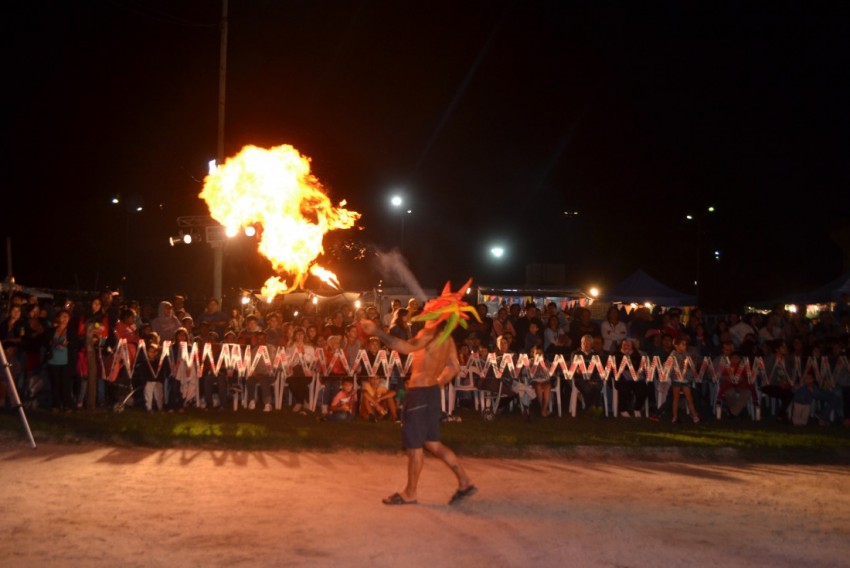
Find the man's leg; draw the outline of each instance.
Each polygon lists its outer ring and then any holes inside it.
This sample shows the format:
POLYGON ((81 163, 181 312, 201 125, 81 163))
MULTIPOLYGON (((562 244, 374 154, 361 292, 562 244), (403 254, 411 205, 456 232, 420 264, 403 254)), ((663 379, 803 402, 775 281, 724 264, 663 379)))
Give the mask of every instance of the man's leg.
POLYGON ((408 482, 402 495, 405 500, 409 501, 417 499, 417 490, 419 478, 424 464, 424 453, 421 447, 416 449, 408 449, 408 482))
POLYGON ((455 453, 448 447, 437 441, 429 441, 424 444, 426 449, 436 457, 442 460, 453 472, 456 476, 458 481, 458 488, 462 490, 466 489, 472 485, 471 480, 460 463, 455 453))

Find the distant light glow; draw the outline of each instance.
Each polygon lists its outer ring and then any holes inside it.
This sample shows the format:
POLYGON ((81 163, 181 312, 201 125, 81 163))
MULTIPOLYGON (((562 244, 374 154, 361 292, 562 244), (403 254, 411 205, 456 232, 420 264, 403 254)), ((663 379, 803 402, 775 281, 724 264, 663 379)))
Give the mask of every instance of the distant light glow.
POLYGON ((312 299, 313 306, 318 304, 318 297, 314 296, 312 299))
POLYGON ((209 174, 213 174, 216 170, 217 168, 217 164, 215 159, 208 161, 208 172, 209 174))
POLYGON ((140 206, 136 208, 136 211, 139 212, 143 211, 143 207, 140 206))
POLYGON ((232 238, 236 236, 238 233, 238 229, 235 227, 226 227, 225 230, 225 234, 228 238, 232 238))
POLYGON ((188 233, 185 233, 182 238, 183 242, 186 244, 191 244, 193 240, 193 239, 192 235, 188 233))
POLYGON ((114 204, 118 204, 120 201, 118 197, 113 197, 111 200, 112 203, 114 204))
POLYGON ((598 297, 599 293, 599 289, 595 287, 591 287, 589 291, 590 295, 595 298, 598 297))
POLYGON ((503 257, 505 253, 505 249, 503 247, 499 246, 493 246, 490 250, 491 253, 493 257, 497 258, 501 258, 503 257))
POLYGON ((708 212, 711 213, 715 212, 715 207, 713 206, 709 206, 707 209, 708 212))
POLYGON ((687 214, 685 219, 692 220, 694 219, 693 215, 689 214, 687 214))
POLYGON ((241 298, 241 303, 244 305, 246 305, 250 303, 250 298, 246 295, 241 298))
POLYGON ((256 228, 252 225, 248 225, 245 229, 244 231, 246 236, 250 237, 254 237, 256 234, 256 228))
POLYGON ((362 304, 360 300, 358 298, 356 301, 355 299, 354 305, 355 309, 357 309, 361 308, 362 304))
POLYGON ((395 195, 391 197, 390 202, 394 207, 399 207, 403 204, 403 200, 400 196, 396 195, 395 195))

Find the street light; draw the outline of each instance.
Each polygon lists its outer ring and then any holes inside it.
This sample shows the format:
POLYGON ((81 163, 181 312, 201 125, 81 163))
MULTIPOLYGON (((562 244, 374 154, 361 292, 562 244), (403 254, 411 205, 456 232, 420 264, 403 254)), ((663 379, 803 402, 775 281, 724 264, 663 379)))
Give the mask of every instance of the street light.
POLYGON ((403 198, 399 195, 394 195, 390 198, 390 202, 393 207, 401 211, 401 227, 400 250, 403 254, 404 250, 404 224, 406 215, 411 214, 413 210, 407 209, 406 212, 403 208, 404 202, 403 198))
MULTIPOLYGON (((700 298, 699 290, 701 265, 701 217, 691 214, 686 214, 685 218, 689 221, 696 221, 696 278, 694 282, 697 304, 699 304, 700 298)), ((709 215, 715 213, 716 209, 713 205, 706 207, 706 211, 709 215)), ((715 251, 715 260, 719 260, 720 255, 719 251, 715 251)))

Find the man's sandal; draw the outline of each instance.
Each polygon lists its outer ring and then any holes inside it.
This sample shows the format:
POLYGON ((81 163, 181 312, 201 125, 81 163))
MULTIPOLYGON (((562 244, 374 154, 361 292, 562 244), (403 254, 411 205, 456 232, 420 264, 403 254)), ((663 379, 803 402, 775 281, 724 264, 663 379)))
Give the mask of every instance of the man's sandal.
POLYGON ((471 485, 464 489, 459 489, 454 493, 449 502, 449 505, 453 505, 459 503, 465 499, 472 496, 477 492, 477 488, 473 485, 471 485))
POLYGON ((386 505, 408 505, 417 504, 417 500, 405 500, 400 493, 395 493, 381 501, 386 505))

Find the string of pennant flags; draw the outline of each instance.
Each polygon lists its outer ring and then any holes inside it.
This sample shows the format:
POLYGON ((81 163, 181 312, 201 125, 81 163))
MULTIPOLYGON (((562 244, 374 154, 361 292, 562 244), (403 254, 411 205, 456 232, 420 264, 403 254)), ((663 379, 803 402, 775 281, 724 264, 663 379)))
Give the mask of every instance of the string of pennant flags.
MULTIPOLYGON (((499 379, 519 380, 527 376, 540 377, 544 372, 551 378, 559 376, 571 381, 577 374, 589 380, 594 374, 604 381, 639 378, 652 382, 686 381, 701 382, 706 381, 717 382, 725 372, 733 382, 747 381, 752 384, 761 376, 770 383, 779 375, 795 383, 810 370, 823 388, 832 388, 839 373, 850 373, 847 355, 831 361, 828 357, 791 358, 789 362, 779 359, 769 372, 762 357, 742 358, 739 366, 733 369, 728 359, 721 359, 717 365, 707 356, 698 365, 689 355, 681 365, 673 356, 663 362, 659 356, 641 356, 637 365, 629 358, 622 358, 619 363, 611 356, 604 362, 597 354, 587 361, 579 356, 568 358, 557 354, 550 362, 539 356, 531 360, 527 354, 506 354, 499 356, 491 353, 484 359, 475 354, 460 368, 459 377, 464 378, 493 376, 499 379)), ((307 375, 330 376, 333 369, 342 369, 347 376, 407 376, 414 360, 411 354, 403 358, 395 351, 380 350, 371 362, 366 350, 360 350, 350 362, 342 349, 338 350, 328 359, 320 348, 314 354, 295 352, 269 345, 255 347, 232 344, 202 344, 181 342, 175 345, 170 341, 164 341, 159 357, 154 361, 148 360, 144 340, 139 342, 136 357, 132 358, 126 340, 121 339, 115 349, 107 377, 114 382, 122 368, 132 378, 139 356, 155 376, 159 376, 167 359, 177 375, 193 371, 198 377, 204 367, 215 374, 223 372, 241 377, 251 377, 261 368, 269 374, 280 372, 289 377, 299 365, 307 375)))

